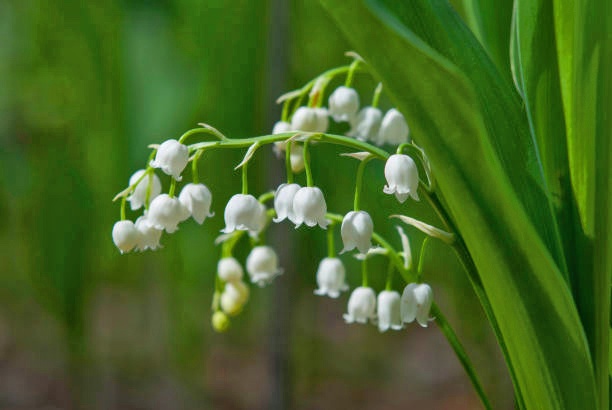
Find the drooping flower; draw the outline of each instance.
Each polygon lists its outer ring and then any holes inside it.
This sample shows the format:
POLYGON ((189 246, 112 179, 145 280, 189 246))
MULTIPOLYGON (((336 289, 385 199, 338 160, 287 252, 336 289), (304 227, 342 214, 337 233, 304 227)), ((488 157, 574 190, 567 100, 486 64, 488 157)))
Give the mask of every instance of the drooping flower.
POLYGON ((328 295, 329 297, 336 298, 340 295, 340 292, 348 290, 348 286, 345 281, 345 268, 340 259, 331 257, 326 257, 320 262, 316 276, 318 287, 313 293, 317 295, 328 295))
POLYGON ((189 157, 188 149, 186 145, 184 145, 173 139, 169 139, 161 144, 158 149, 154 160, 151 161, 151 166, 155 168, 160 168, 165 173, 172 176, 175 180, 180 181, 181 177, 180 175, 188 163, 189 157))
POLYGON ((322 191, 317 187, 301 187, 296 193, 293 200, 294 222, 297 228, 304 224, 311 227, 318 225, 325 230, 329 222, 325 217, 327 210, 326 203, 322 191))
POLYGON ((278 258, 275 251, 270 246, 255 246, 247 257, 246 266, 252 282, 255 283, 261 287, 269 283, 277 276, 283 272, 278 266, 278 258))
POLYGON ((227 282, 237 282, 242 280, 244 273, 243 269, 239 262, 235 258, 231 257, 225 257, 220 259, 217 265, 217 272, 218 276, 222 281, 227 282))
POLYGON ((400 154, 394 154, 387 159, 384 170, 385 177, 387 181, 387 184, 382 191, 387 194, 394 194, 400 203, 403 203, 409 196, 418 201, 419 197, 417 191, 419 182, 418 171, 417 167, 413 159, 406 155, 400 154))
MULTIPOLYGON (((136 186, 131 194, 127 199, 130 203, 131 210, 136 210, 145 205, 147 191, 150 182, 151 186, 149 196, 150 201, 160 194, 162 189, 160 179, 154 172, 143 178, 136 186)), ((137 171, 130 177, 129 182, 130 186, 137 182, 146 171, 143 169, 137 171)))
POLYGON ((230 233, 236 230, 247 230, 257 232, 261 229, 262 213, 262 206, 254 196, 246 194, 236 194, 231 197, 226 206, 224 216, 226 227, 221 231, 225 233, 230 233))
POLYGON ((138 230, 133 222, 129 220, 122 220, 115 223, 113 227, 112 234, 113 241, 122 254, 131 251, 138 243, 140 234, 138 230))
POLYGON ((355 322, 365 324, 369 320, 373 320, 376 316, 376 295, 372 288, 362 286, 354 289, 348 301, 348 313, 343 315, 344 318, 347 323, 353 323, 355 322))
POLYGON ((260 234, 265 228, 268 222, 267 209, 264 204, 259 203, 259 209, 255 218, 255 229, 249 231, 249 235, 253 238, 258 239, 260 234))
POLYGON ((387 331, 388 329, 399 330, 403 328, 402 317, 401 319, 400 296, 397 291, 390 291, 386 290, 379 293, 377 303, 377 317, 378 327, 381 332, 387 331))
POLYGON ((273 221, 278 223, 288 218, 290 221, 295 223, 295 216, 293 208, 293 201, 296 193, 301 188, 298 184, 292 183, 294 184, 282 184, 276 189, 274 200, 274 206, 277 216, 273 221))
POLYGON ((376 142, 382 119, 382 112, 377 108, 368 106, 361 109, 355 118, 354 117, 351 123, 351 129, 347 134, 348 136, 365 141, 367 140, 376 142))
POLYGON ((327 109, 321 108, 303 107, 298 108, 293 115, 291 121, 291 128, 293 131, 314 132, 326 132, 329 124, 327 109))
POLYGON ((380 127, 378 138, 378 145, 388 144, 397 145, 408 142, 409 138, 409 127, 403 115, 396 109, 392 108, 385 114, 380 127))
POLYGON ((148 249, 154 250, 160 248, 160 241, 162 230, 156 228, 148 221, 147 216, 141 216, 136 220, 135 225, 139 232, 140 236, 137 244, 136 249, 140 251, 144 251, 148 249))
POLYGON ((293 131, 292 130, 291 123, 284 121, 279 121, 275 123, 273 127, 272 134, 280 134, 293 131))
POLYGON ((212 195, 209 189, 203 184, 199 184, 189 183, 183 187, 179 196, 179 201, 182 203, 184 207, 188 209, 194 219, 198 224, 202 224, 206 217, 210 217, 214 215, 210 210, 212 199, 212 195))
POLYGON ((249 289, 247 285, 239 280, 235 282, 230 282, 226 283, 220 298, 220 305, 222 310, 230 316, 238 315, 248 300, 249 296, 249 289))
POLYGON ((429 315, 432 303, 433 303, 433 293, 431 287, 428 285, 423 283, 419 284, 415 283, 411 283, 405 287, 401 298, 401 318, 403 323, 411 323, 416 319, 419 324, 423 327, 427 327, 430 319, 429 315))
POLYGON ((157 229, 164 230, 169 233, 173 233, 178 229, 177 224, 187 219, 190 215, 189 210, 183 206, 181 202, 175 197, 171 197, 167 194, 161 194, 152 201, 147 214, 147 222, 157 229))
POLYGON ((344 86, 340 86, 329 96, 329 114, 333 117, 336 122, 348 121, 355 116, 359 108, 359 96, 355 89, 344 86))
POLYGON ((291 168, 294 173, 299 173, 304 170, 305 166, 303 155, 303 146, 295 143, 291 145, 290 161, 291 163, 291 168))
POLYGON ((373 223, 369 214, 364 211, 351 211, 344 216, 341 226, 341 235, 344 245, 342 253, 349 251, 356 248, 360 251, 358 252, 365 254, 372 247, 371 240, 373 232, 373 223))

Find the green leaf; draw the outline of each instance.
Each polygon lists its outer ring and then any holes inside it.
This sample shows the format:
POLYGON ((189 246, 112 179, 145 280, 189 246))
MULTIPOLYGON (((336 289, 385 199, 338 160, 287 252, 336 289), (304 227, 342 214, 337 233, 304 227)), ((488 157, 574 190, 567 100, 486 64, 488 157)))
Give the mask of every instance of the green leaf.
POLYGON ((571 293, 545 242, 546 235, 542 235, 541 226, 550 224, 551 215, 544 221, 535 221, 534 216, 543 209, 548 212, 547 199, 535 205, 516 195, 521 191, 541 200, 546 191, 537 182, 537 162, 524 170, 525 163, 534 160, 524 144, 529 135, 526 119, 516 113, 517 96, 509 92, 511 85, 493 77, 485 54, 471 49, 473 42, 466 42, 465 34, 446 2, 434 2, 428 13, 421 13, 427 7, 422 0, 402 3, 402 21, 380 2, 375 1, 347 3, 341 0, 322 1, 356 49, 370 64, 392 99, 407 117, 417 140, 427 151, 448 209, 477 266, 486 296, 484 303, 489 303, 498 327, 498 336, 511 370, 521 408, 578 409, 596 408, 593 374, 586 341, 571 293), (444 47, 432 37, 445 37, 444 47), (516 185, 520 179, 527 184, 520 189, 516 185), (405 18, 408 12, 414 12, 411 18, 405 18))

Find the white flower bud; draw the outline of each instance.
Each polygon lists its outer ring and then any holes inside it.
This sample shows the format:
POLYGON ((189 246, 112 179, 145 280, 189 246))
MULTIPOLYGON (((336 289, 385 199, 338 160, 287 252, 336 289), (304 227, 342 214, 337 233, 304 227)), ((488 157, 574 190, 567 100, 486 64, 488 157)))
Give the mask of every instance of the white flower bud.
POLYGON ((291 123, 284 121, 279 121, 275 123, 273 127, 272 134, 280 134, 293 131, 292 130, 291 123))
POLYGON ((141 216, 136 220, 135 225, 138 230, 140 234, 139 240, 135 248, 140 251, 144 251, 148 249, 154 250, 160 247, 160 241, 162 230, 155 228, 148 220, 146 216, 141 216))
POLYGON ((292 130, 296 131, 311 132, 326 132, 329 124, 327 109, 321 108, 312 108, 303 106, 298 108, 292 116, 291 125, 292 130))
POLYGON ((339 258, 326 257, 320 262, 316 276, 318 287, 313 293, 317 295, 328 295, 329 297, 336 298, 340 295, 340 292, 348 290, 348 286, 345 281, 345 270, 344 266, 339 258))
POLYGON ((355 116, 359 108, 359 94, 352 88, 340 86, 329 96, 329 114, 333 117, 336 122, 348 121, 355 116))
POLYGON ((217 311, 213 313, 211 320, 212 325, 215 331, 222 333, 226 331, 229 327, 230 323, 229 319, 225 313, 221 311, 217 311))
POLYGON ((426 284, 411 283, 406 286, 401 297, 401 318, 403 323, 411 323, 416 319, 419 324, 423 327, 427 327, 430 319, 429 314, 433 300, 433 293, 431 287, 426 284))
POLYGON ((325 229, 329 223, 325 217, 327 210, 326 203, 323 194, 319 188, 315 187, 301 187, 296 193, 293 200, 294 222, 297 228, 303 224, 312 227, 318 224, 321 228, 325 229))
POLYGON ((403 324, 401 319, 400 296, 398 292, 385 290, 379 293, 377 304, 377 320, 379 329, 382 333, 388 330, 388 329, 399 330, 403 328, 403 324))
POLYGON ((369 214, 364 211, 351 211, 344 216, 341 226, 341 235, 344 245, 342 253, 349 251, 356 248, 360 251, 358 252, 365 254, 372 247, 371 240, 373 232, 373 223, 369 214))
POLYGON ((217 270, 218 276, 222 281, 227 282, 237 282, 242 280, 244 274, 243 269, 239 262, 235 258, 231 257, 225 257, 220 259, 217 266, 217 270))
POLYGON ((160 168, 165 173, 172 176, 175 180, 180 181, 181 177, 180 175, 188 163, 189 155, 187 146, 180 143, 173 138, 162 143, 158 148, 155 159, 151 162, 151 166, 155 168, 160 168))
MULTIPOLYGON (((140 181, 132 193, 127 199, 130 203, 131 210, 136 210, 142 207, 145 203, 147 190, 150 182, 151 186, 149 200, 152 200, 161 193, 161 183, 159 178, 155 173, 151 173, 140 181)), ((133 185, 146 171, 142 169, 135 172, 129 179, 129 186, 133 185)))
POLYGON ((298 144, 293 143, 291 147, 290 159, 292 171, 295 173, 299 173, 303 171, 305 166, 304 162, 303 153, 303 146, 298 144))
POLYGON ((394 154, 389 157, 385 165, 384 172, 387 184, 382 191, 387 194, 394 194, 400 203, 403 203, 409 196, 418 201, 419 199, 417 191, 419 182, 418 171, 416 164, 409 156, 401 154, 394 154))
POLYGON ((179 223, 185 220, 189 217, 189 213, 188 209, 184 207, 178 199, 171 197, 167 194, 161 194, 152 201, 147 214, 147 222, 157 229, 164 230, 169 233, 176 232, 178 223, 179 223))
POLYGON ((261 287, 269 283, 278 275, 282 273, 278 266, 278 258, 275 251, 270 246, 258 246, 253 248, 247 258, 246 266, 252 282, 255 283, 261 287))
POLYGON ((348 302, 348 313, 343 315, 344 318, 347 323, 353 323, 355 322, 364 324, 376 317, 376 296, 372 288, 366 287, 358 287, 353 290, 348 302))
POLYGON ((122 254, 131 251, 137 244, 139 240, 140 235, 138 230, 132 221, 128 220, 123 220, 115 223, 113 227, 112 234, 113 241, 122 254))
POLYGON ((199 184, 189 183, 183 187, 179 196, 179 200, 184 207, 188 209, 194 219, 198 224, 202 224, 206 217, 210 217, 214 215, 210 210, 212 199, 212 195, 209 189, 203 184, 199 184))
POLYGON ((261 224, 262 220, 262 206, 254 196, 245 194, 236 194, 231 197, 226 206, 224 216, 226 227, 221 231, 225 233, 230 233, 236 230, 247 230, 257 232, 262 228, 261 224))
POLYGON ((227 314, 231 316, 238 315, 248 300, 249 294, 249 289, 243 282, 237 281, 239 282, 230 282, 226 284, 220 299, 220 305, 222 310, 227 314))
POLYGON ((385 115, 382 121, 379 132, 378 141, 379 145, 385 144, 398 145, 409 141, 409 127, 403 115, 399 111, 392 107, 385 115))
POLYGON ((351 129, 347 134, 348 136, 365 141, 367 140, 375 142, 377 141, 378 134, 382 118, 382 114, 380 110, 370 106, 362 108, 351 123, 351 129))
POLYGON ((293 209, 293 200, 297 192, 301 187, 297 184, 282 184, 276 189, 274 200, 274 206, 277 216, 274 220, 274 222, 280 222, 288 218, 290 221, 295 223, 295 215, 293 209))

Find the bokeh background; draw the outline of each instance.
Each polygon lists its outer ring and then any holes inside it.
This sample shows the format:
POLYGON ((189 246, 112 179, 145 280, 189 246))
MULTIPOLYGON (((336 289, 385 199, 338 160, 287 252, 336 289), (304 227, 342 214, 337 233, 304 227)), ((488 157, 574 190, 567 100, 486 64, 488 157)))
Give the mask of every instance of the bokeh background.
MULTIPOLYGON (((344 325, 347 294, 336 300, 314 296, 316 266, 325 253, 325 234, 318 229, 295 229, 286 223, 272 226, 267 238, 278 251, 286 273, 265 289, 253 288, 250 302, 225 335, 214 333, 210 325, 210 304, 219 249, 212 244, 221 227, 224 203, 240 189, 240 177, 233 169, 243 152, 206 153, 200 165, 201 180, 214 192, 213 209, 217 215, 200 226, 191 221, 182 224, 179 233, 163 236, 164 250, 120 256, 109 235, 120 210, 110 199, 126 186, 130 173, 146 164, 148 144, 175 137, 204 120, 233 138, 267 134, 280 114, 274 98, 333 66, 344 64, 350 46, 316 1, 256 0, 75 1, 71 0, 10 0, 0 2, 0 409, 332 409, 336 408, 389 409, 415 407, 431 409, 472 409, 481 406, 464 373, 438 328, 411 326, 400 332, 380 334, 374 326, 344 325)), ((425 278, 434 288, 436 299, 468 350, 496 408, 513 408, 511 387, 499 350, 471 288, 449 249, 437 243, 426 253, 425 278)), ((313 147, 314 180, 325 191, 329 209, 342 214, 351 209, 356 163, 331 146, 313 147)), ((434 223, 438 222, 424 203, 408 202, 400 207, 393 198, 382 194, 382 164, 371 164, 366 171, 364 208, 372 210, 377 229, 399 244, 389 213, 401 212, 434 223)), ((284 166, 266 149, 258 153, 250 172, 252 192, 263 193, 283 182, 284 166)), ((374 260, 370 268, 375 288, 383 289, 385 263, 374 260)), ((376 84, 366 76, 356 78, 365 103, 376 84)), ((345 255, 350 284, 359 284, 359 264, 345 255)), ((423 236, 407 227, 416 254, 423 236)))

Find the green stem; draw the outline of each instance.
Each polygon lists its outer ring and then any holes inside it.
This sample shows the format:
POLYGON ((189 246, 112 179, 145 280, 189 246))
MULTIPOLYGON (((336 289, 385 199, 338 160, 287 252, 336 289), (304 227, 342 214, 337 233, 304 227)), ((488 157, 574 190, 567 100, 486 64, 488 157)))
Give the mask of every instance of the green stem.
POLYGON ((153 174, 150 169, 147 169, 144 173, 148 175, 148 182, 146 191, 145 195, 145 199, 144 206, 145 210, 148 210, 150 204, 150 200, 153 181, 153 174))
POLYGON ((183 144, 186 139, 193 135, 201 133, 206 134, 213 136, 218 139, 221 140, 225 139, 225 138, 222 134, 218 134, 212 130, 211 129, 200 127, 202 128, 197 128, 189 130, 182 135, 179 139, 178 142, 182 144, 183 144))
POLYGON ((360 62, 359 60, 355 59, 351 64, 349 67, 347 76, 345 82, 345 86, 347 87, 351 87, 353 80, 355 71, 357 68, 360 62))
POLYGON ((328 226, 327 231, 327 245, 328 257, 332 258, 336 257, 335 245, 334 230, 335 223, 333 223, 328 226))
POLYGON ((354 200, 354 211, 360 211, 360 201, 361 193, 363 182, 363 178, 366 164, 372 158, 371 156, 362 160, 359 165, 357 170, 356 179, 355 191, 354 200))
POLYGON ((485 409, 490 410, 492 407, 477 376, 474 368, 465 350, 456 335, 437 305, 434 303, 431 309, 431 314, 435 317, 435 321, 449 342, 457 357, 462 365, 468 376, 485 409))
POLYGON ((242 169, 242 194, 248 194, 248 162, 243 164, 242 169))
POLYGON ((364 258, 362 262, 362 287, 368 287, 368 277, 367 260, 367 256, 364 256, 364 258))
POLYGON ((393 289, 393 275, 395 270, 394 267, 393 262, 389 261, 386 281, 385 290, 390 291, 393 289))
POLYGON ((285 148, 285 160, 287 179, 287 184, 292 184, 294 181, 294 177, 291 164, 291 155, 292 141, 287 141, 285 148))
POLYGON ((383 86, 382 87, 382 83, 379 83, 376 88, 374 92, 371 106, 374 108, 377 108, 382 90, 383 86))
POLYGON ((421 281, 421 277, 426 246, 428 245, 431 238, 430 236, 426 236, 421 245, 421 250, 420 250, 418 266, 417 271, 419 282, 421 281))
POLYGON ((312 187, 314 186, 311 168, 310 163, 309 143, 309 139, 308 139, 304 142, 303 149, 303 154, 304 164, 307 182, 307 187, 312 187))
POLYGON ((120 209, 120 218, 122 221, 127 219, 126 216, 126 199, 125 195, 122 199, 120 209))
POLYGON ((177 181, 176 181, 172 176, 169 190, 168 194, 172 199, 175 195, 175 193, 177 181))
POLYGON ((200 155, 201 154, 196 154, 192 160, 192 181, 194 184, 198 184, 199 182, 198 162, 200 155))
POLYGON ((286 100, 283 102, 283 106, 281 116, 281 121, 288 122, 289 118, 289 112, 290 104, 290 100, 286 100))

